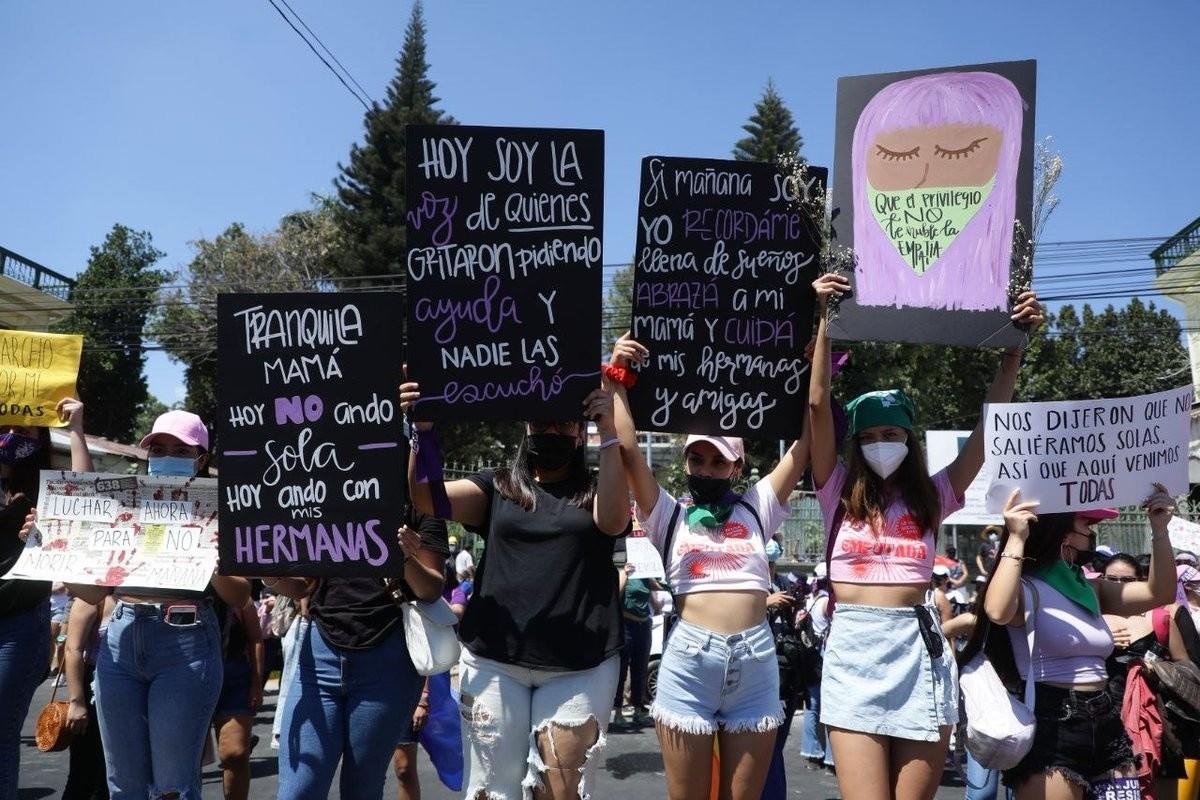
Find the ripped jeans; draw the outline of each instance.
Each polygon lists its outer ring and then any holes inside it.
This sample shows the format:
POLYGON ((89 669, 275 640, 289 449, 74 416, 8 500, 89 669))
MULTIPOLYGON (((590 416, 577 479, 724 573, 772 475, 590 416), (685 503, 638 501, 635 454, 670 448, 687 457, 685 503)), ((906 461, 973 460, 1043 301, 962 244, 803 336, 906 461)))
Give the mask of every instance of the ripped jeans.
MULTIPOLYGON (((460 681, 463 749, 465 756, 465 797, 472 799, 482 795, 490 800, 528 800, 550 766, 538 748, 538 735, 553 725, 569 728, 596 723, 598 739, 585 751, 578 794, 582 800, 588 799, 597 755, 605 744, 605 732, 618 678, 620 656, 615 655, 590 670, 562 672, 539 670, 505 664, 471 654, 464 648, 460 664, 460 681)), ((551 738, 548 752, 554 753, 551 738)))
POLYGON ((105 756, 111 800, 153 798, 173 794, 180 800, 201 800, 201 756, 223 680, 220 628, 210 603, 201 603, 197 624, 179 627, 167 625, 163 618, 167 605, 131 603, 118 600, 98 650, 95 677, 95 697, 105 756))

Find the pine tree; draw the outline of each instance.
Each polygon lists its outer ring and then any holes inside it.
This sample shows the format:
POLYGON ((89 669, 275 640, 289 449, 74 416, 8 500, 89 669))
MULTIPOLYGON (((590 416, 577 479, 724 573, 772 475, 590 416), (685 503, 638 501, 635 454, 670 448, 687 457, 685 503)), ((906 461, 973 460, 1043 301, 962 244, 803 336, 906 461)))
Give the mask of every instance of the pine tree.
POLYGON ((773 80, 769 79, 760 100, 755 104, 755 111, 743 128, 749 135, 738 142, 733 151, 734 159, 741 161, 756 161, 774 163, 779 156, 791 153, 798 154, 804 143, 795 125, 793 116, 776 90, 773 80))
POLYGON ((151 235, 116 224, 100 246, 93 246, 87 266, 78 278, 73 295, 74 311, 53 328, 56 332, 83 334, 84 344, 77 385, 79 395, 86 405, 85 424, 88 432, 121 442, 133 442, 139 413, 154 400, 149 394, 144 373, 145 357, 143 346, 144 330, 158 290, 170 274, 152 268, 165 254, 153 247, 151 235))
POLYGON ((426 56, 425 27, 420 0, 413 5, 395 75, 388 87, 384 104, 375 103, 364 116, 365 142, 361 145, 352 145, 348 166, 338 163, 341 174, 335 181, 339 200, 337 217, 343 244, 331 269, 336 275, 349 276, 403 274, 405 243, 405 126, 409 124, 451 124, 455 121, 434 107, 440 100, 433 95, 435 84, 427 76, 429 67, 426 56))

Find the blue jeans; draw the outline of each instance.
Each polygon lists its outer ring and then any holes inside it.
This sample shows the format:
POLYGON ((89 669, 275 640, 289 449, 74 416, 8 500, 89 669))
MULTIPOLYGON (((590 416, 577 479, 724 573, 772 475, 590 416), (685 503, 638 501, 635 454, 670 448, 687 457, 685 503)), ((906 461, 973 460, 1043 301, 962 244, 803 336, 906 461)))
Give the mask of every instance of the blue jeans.
POLYGON ((820 707, 820 682, 808 687, 810 701, 809 706, 804 712, 801 746, 801 755, 807 758, 817 760, 823 760, 827 752, 825 727, 819 723, 820 707))
POLYGON ((20 751, 20 732, 35 691, 48 670, 50 647, 50 611, 48 601, 31 610, 0 619, 0 800, 13 800, 17 797, 20 751))
POLYGON ((977 762, 968 750, 967 755, 965 800, 996 800, 999 787, 1000 770, 989 770, 977 762))
POLYGON ((636 621, 625 618, 624 623, 625 631, 623 648, 620 655, 620 672, 614 706, 618 709, 622 708, 626 674, 629 674, 631 704, 637 712, 646 708, 646 684, 652 636, 651 620, 636 621))
POLYGON ((102 739, 106 744, 105 757, 111 800, 155 798, 164 793, 177 793, 180 800, 201 800, 201 761, 204 745, 223 680, 221 635, 216 617, 209 603, 201 603, 197 624, 188 626, 170 626, 164 620, 166 605, 117 602, 98 652, 95 679, 96 703, 102 739))
POLYGON ((375 647, 359 650, 338 649, 327 642, 314 622, 302 626, 296 644, 296 670, 281 724, 279 761, 278 800, 305 800, 329 796, 333 777, 341 760, 340 795, 343 800, 379 800, 396 744, 411 740, 412 717, 424 685, 424 678, 418 675, 408 654, 403 627, 397 623, 389 635, 375 647))

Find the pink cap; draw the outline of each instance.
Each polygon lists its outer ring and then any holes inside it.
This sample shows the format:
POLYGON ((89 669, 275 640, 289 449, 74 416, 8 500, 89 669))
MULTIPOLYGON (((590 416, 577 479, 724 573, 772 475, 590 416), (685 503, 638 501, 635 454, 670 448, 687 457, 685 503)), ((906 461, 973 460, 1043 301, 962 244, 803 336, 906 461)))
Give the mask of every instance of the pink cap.
POLYGON ((1119 510, 1110 508, 1103 508, 1099 509, 1092 509, 1076 512, 1076 516, 1082 519, 1088 524, 1093 524, 1105 520, 1113 519, 1119 517, 1119 510))
POLYGON ((712 444, 729 462, 744 459, 744 448, 742 439, 737 437, 712 436, 704 435, 689 435, 685 443, 684 452, 694 444, 700 442, 706 442, 712 444))
POLYGON ((207 429, 199 416, 193 413, 182 410, 171 410, 159 416, 155 421, 151 432, 141 440, 140 445, 143 449, 147 448, 154 438, 161 435, 169 435, 188 445, 198 446, 207 451, 209 447, 209 437, 207 429))

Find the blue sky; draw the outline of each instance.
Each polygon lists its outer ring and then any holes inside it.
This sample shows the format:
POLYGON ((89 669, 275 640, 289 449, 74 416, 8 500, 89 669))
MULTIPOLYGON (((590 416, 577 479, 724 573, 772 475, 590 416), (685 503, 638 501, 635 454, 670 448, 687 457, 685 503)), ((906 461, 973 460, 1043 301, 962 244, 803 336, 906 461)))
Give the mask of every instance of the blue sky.
MULTIPOLYGON (((808 160, 825 165, 831 161, 836 78, 845 75, 1023 58, 1039 59, 1038 135, 1052 135, 1066 162, 1060 206, 1043 238, 1054 241, 1170 235, 1200 215, 1195 131, 1199 130, 1200 2, 1008 2, 517 2, 431 0, 426 4, 431 70, 445 109, 464 123, 603 128, 606 132, 606 261, 624 261, 633 250, 638 159, 651 153, 725 158, 769 76, 796 115, 808 160)), ((0 2, 0 109, 0 244, 71 276, 85 266, 88 250, 116 222, 151 231, 169 269, 187 264, 191 240, 215 235, 235 220, 261 232, 329 186, 361 131, 362 110, 264 0, 0 2)), ((411 3, 379 0, 291 0, 293 6, 376 99, 392 75, 411 3)), ((182 399, 181 371, 156 353, 149 366, 151 390, 168 404, 182 399)), ((1097 269, 1146 265, 1136 261, 1097 269)))

